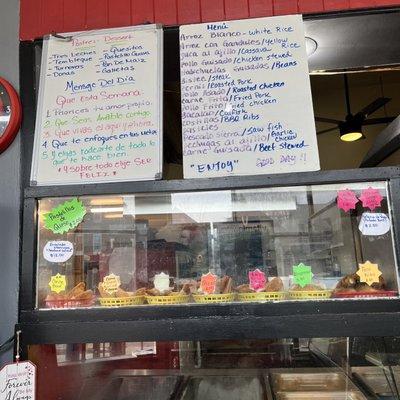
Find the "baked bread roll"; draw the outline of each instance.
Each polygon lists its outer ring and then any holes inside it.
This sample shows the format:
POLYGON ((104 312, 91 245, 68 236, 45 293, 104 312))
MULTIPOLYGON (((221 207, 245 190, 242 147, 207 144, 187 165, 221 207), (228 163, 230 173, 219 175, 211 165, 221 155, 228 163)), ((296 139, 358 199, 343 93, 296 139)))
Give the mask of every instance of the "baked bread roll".
POLYGON ((265 288, 265 292, 278 292, 283 291, 284 287, 283 281, 279 277, 275 277, 270 281, 266 283, 265 288))

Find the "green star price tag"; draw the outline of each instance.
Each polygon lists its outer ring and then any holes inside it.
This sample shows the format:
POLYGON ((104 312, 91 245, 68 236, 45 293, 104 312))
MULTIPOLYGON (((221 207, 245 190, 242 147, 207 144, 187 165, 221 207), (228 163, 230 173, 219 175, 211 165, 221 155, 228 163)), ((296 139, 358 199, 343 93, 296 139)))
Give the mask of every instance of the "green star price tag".
POLYGON ((302 263, 299 264, 293 267, 293 271, 294 279, 295 284, 296 284, 302 287, 306 286, 307 284, 311 284, 313 275, 311 267, 306 265, 302 263))
POLYGON ((82 202, 75 197, 73 200, 67 201, 56 207, 51 211, 44 215, 44 224, 45 228, 51 231, 56 234, 61 234, 69 231, 73 229, 81 223, 83 219, 86 214, 86 210, 82 202))

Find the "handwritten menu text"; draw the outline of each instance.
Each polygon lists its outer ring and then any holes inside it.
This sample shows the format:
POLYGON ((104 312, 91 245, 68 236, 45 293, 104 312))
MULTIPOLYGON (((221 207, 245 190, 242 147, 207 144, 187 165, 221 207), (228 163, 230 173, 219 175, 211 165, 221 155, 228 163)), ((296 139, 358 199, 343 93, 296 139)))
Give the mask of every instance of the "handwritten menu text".
POLYGON ((319 162, 308 70, 303 23, 301 16, 285 16, 184 26, 180 28, 180 40, 182 111, 182 126, 184 165, 185 178, 289 172, 319 169, 319 162))
POLYGON ((91 183, 103 181, 153 179, 160 177, 161 151, 160 94, 163 86, 160 81, 161 61, 158 56, 162 34, 153 25, 139 29, 132 28, 73 35, 70 42, 51 37, 46 42, 43 54, 44 60, 42 68, 40 95, 36 128, 34 164, 32 180, 38 184, 91 183))

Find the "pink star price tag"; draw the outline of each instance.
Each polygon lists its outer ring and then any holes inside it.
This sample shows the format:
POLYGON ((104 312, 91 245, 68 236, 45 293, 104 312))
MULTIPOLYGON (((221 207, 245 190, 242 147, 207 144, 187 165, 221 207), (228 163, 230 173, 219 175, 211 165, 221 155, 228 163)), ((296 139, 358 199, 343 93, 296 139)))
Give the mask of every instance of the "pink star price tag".
POLYGON ((346 213, 347 212, 352 209, 355 209, 355 207, 358 201, 359 201, 354 192, 348 189, 344 189, 346 190, 342 190, 338 191, 337 200, 337 205, 339 209, 343 209, 346 213))
POLYGON ((256 270, 248 272, 249 280, 249 285, 252 290, 256 291, 256 292, 264 289, 267 280, 266 279, 265 273, 261 271, 257 268, 256 270))
POLYGON ((381 201, 382 203, 383 198, 380 193, 379 190, 369 187, 369 188, 363 190, 361 194, 360 199, 362 202, 363 207, 368 208, 372 211, 376 208, 381 206, 381 201))

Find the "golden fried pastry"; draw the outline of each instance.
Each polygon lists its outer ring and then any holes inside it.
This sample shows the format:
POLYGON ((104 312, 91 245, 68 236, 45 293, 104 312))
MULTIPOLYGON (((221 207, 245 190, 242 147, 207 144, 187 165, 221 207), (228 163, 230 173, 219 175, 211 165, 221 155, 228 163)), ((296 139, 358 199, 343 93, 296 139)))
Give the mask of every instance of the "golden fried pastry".
POLYGON ((241 293, 253 293, 254 291, 254 290, 250 288, 249 284, 244 284, 237 286, 235 289, 236 292, 241 293))
POLYGON ((342 278, 338 283, 336 287, 336 289, 343 289, 350 288, 354 288, 357 283, 358 283, 360 278, 359 277, 357 274, 351 274, 342 278))
POLYGON ((265 288, 265 292, 279 292, 284 290, 284 286, 283 282, 280 277, 275 277, 270 281, 266 283, 265 288))
POLYGON ((366 283, 360 283, 356 285, 356 289, 354 289, 358 292, 362 292, 366 293, 371 292, 376 292, 380 290, 375 288, 371 286, 370 286, 366 283))
POLYGON ((92 299, 94 295, 92 290, 87 290, 71 298, 71 300, 80 300, 78 301, 88 300, 92 299))
POLYGON ((317 291, 322 290, 324 289, 320 286, 315 284, 308 284, 303 287, 302 287, 299 285, 295 285, 290 289, 293 291, 317 291))
POLYGON ((379 278, 379 283, 374 283, 370 286, 373 288, 377 290, 386 290, 386 284, 385 280, 382 275, 379 278))
POLYGON ((115 297, 114 294, 111 294, 107 292, 104 288, 104 285, 101 281, 98 286, 98 289, 101 297, 104 298, 110 298, 115 297))
POLYGON ((115 297, 120 298, 132 297, 133 295, 133 293, 132 292, 128 292, 120 288, 119 287, 115 293, 115 297))
POLYGON ((143 287, 144 288, 141 288, 137 290, 134 292, 134 296, 142 296, 146 294, 146 291, 147 289, 143 287))
POLYGON ((354 288, 337 288, 333 291, 336 293, 355 293, 358 291, 354 288))
POLYGON ((66 295, 61 293, 57 294, 58 293, 51 293, 46 296, 45 301, 62 301, 66 300, 66 295))
POLYGON ((225 284, 223 288, 222 289, 221 293, 223 294, 227 294, 232 292, 233 287, 233 283, 232 278, 228 277, 228 278, 229 279, 225 280, 225 284))
POLYGON ((382 276, 379 277, 379 283, 373 283, 371 286, 366 283, 360 282, 360 277, 356 273, 345 276, 338 283, 334 291, 337 293, 342 293, 365 292, 375 292, 381 290, 386 290, 386 282, 382 276))
POLYGON ((162 293, 158 290, 154 288, 152 289, 148 289, 146 290, 146 294, 152 296, 160 296, 161 294, 162 293))
POLYGON ((189 295, 191 292, 191 285, 189 283, 185 283, 182 287, 181 292, 180 290, 180 294, 185 295, 189 295))
POLYGON ((85 291, 85 284, 84 282, 80 282, 80 283, 70 290, 67 294, 67 298, 73 298, 77 296, 85 291))

